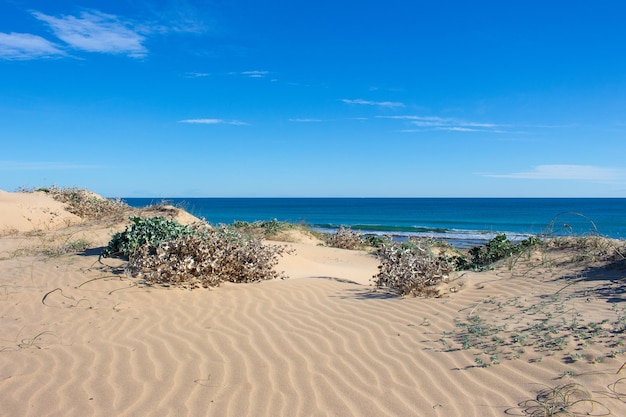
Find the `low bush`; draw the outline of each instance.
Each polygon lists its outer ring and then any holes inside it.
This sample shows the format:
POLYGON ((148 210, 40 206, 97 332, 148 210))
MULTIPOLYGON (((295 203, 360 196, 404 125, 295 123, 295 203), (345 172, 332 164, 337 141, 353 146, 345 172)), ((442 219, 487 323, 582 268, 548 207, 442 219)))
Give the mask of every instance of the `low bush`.
POLYGON ((261 238, 270 238, 275 236, 280 233, 294 228, 294 225, 290 223, 278 221, 277 218, 269 221, 259 221, 253 222, 237 221, 232 224, 232 227, 235 228, 248 235, 261 238))
POLYGON ((188 288, 217 286, 224 281, 237 282, 252 282, 282 277, 273 268, 278 262, 278 257, 285 251, 285 247, 264 245, 259 238, 246 234, 235 227, 221 226, 214 228, 203 222, 192 226, 181 225, 175 220, 169 220, 158 216, 145 219, 137 217, 130 217, 131 223, 123 232, 116 233, 102 253, 103 257, 118 255, 129 258, 128 271, 133 275, 144 279, 146 283, 188 288))
POLYGON ((382 246, 391 242, 391 237, 384 235, 376 235, 370 234, 362 237, 362 242, 366 245, 375 248, 381 248, 382 246))
POLYGON ((541 240, 532 236, 516 244, 512 243, 503 232, 494 237, 484 246, 477 246, 470 249, 469 254, 471 257, 471 263, 463 268, 481 270, 497 261, 529 250, 537 245, 541 244, 541 240))
POLYGON ((130 216, 131 223, 124 231, 114 234, 108 245, 102 252, 101 257, 121 256, 130 258, 144 246, 146 246, 151 249, 157 247, 162 241, 172 240, 184 235, 189 235, 194 233, 193 229, 188 226, 182 225, 175 220, 169 220, 163 217, 159 216, 144 219, 137 216, 130 216))
POLYGON ((68 211, 80 217, 88 219, 99 219, 107 217, 122 215, 129 210, 129 206, 120 200, 114 200, 101 197, 85 189, 73 188, 61 188, 54 186, 49 188, 39 188, 34 191, 42 191, 48 193, 56 200, 68 205, 68 211))
POLYGON ((403 242, 385 242, 378 250, 378 256, 381 261, 380 270, 378 274, 374 276, 374 282, 379 287, 387 287, 403 295, 435 296, 439 294, 438 286, 446 282, 453 271, 466 270, 481 270, 501 259, 528 251, 542 242, 538 239, 531 237, 518 243, 513 243, 503 234, 499 234, 488 242, 485 246, 474 247, 469 250, 470 259, 448 244, 430 239, 412 237, 403 242))
POLYGON ((331 234, 327 236, 326 241, 327 245, 333 247, 344 249, 349 249, 351 250, 358 249, 363 243, 360 233, 357 232, 343 226, 341 227, 331 234))
POLYGON ((129 265, 130 272, 151 284, 170 285, 188 288, 217 286, 226 281, 241 283, 254 282, 282 277, 273 268, 278 262, 278 258, 285 250, 284 246, 266 245, 258 238, 246 236, 236 229, 223 226, 216 228, 203 227, 190 234, 184 234, 176 238, 162 241, 154 249, 147 245, 142 246, 132 259, 129 265))
POLYGON ((373 277, 375 285, 379 287, 385 287, 397 292, 402 295, 427 296, 439 296, 438 286, 448 281, 450 275, 456 268, 456 257, 448 255, 444 250, 437 254, 433 250, 433 241, 411 238, 406 242, 400 243, 396 242, 384 244, 377 252, 381 262, 378 274, 373 277))

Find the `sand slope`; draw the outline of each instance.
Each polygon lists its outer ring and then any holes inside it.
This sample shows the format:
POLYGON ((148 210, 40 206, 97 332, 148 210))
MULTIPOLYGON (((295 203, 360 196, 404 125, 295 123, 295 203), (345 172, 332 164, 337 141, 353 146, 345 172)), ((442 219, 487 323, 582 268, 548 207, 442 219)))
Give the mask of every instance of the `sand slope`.
MULTIPOLYGON (((347 251, 300 243, 289 243, 297 253, 284 256, 279 266, 291 279, 251 284, 228 284, 212 290, 184 290, 142 287, 123 273, 123 261, 111 259, 98 263, 98 248, 106 244, 110 230, 93 225, 83 231, 92 241, 91 248, 83 253, 50 257, 16 249, 36 246, 41 237, 20 235, 0 238, 0 416, 431 416, 487 416, 524 415, 525 401, 532 399, 543 385, 555 386, 570 381, 582 384, 617 416, 626 414, 626 403, 607 394, 607 386, 625 375, 615 375, 626 356, 593 361, 607 349, 590 343, 582 350, 588 358, 568 363, 560 352, 540 351, 531 346, 517 358, 506 359, 508 348, 500 348, 500 364, 478 367, 475 357, 490 357, 474 349, 462 349, 455 320, 477 315, 495 324, 522 325, 515 323, 559 308, 558 302, 544 296, 557 293, 570 317, 573 307, 588 321, 615 316, 612 300, 622 309, 624 298, 619 270, 597 270, 593 283, 578 283, 563 290, 564 282, 556 278, 577 272, 560 266, 509 271, 506 267, 485 273, 468 273, 460 279, 465 283, 460 292, 441 299, 400 298, 384 292, 374 292, 368 281, 377 271, 377 260, 365 252, 347 251), (544 301, 544 310, 531 310, 544 301)), ((614 341, 624 340, 623 335, 613 335, 614 341)))
POLYGON ((44 192, 22 193, 13 193, 0 190, 0 235, 4 235, 19 232, 24 232, 43 229, 47 230, 65 227, 83 222, 81 218, 65 210, 65 205, 54 200, 51 196, 44 192))

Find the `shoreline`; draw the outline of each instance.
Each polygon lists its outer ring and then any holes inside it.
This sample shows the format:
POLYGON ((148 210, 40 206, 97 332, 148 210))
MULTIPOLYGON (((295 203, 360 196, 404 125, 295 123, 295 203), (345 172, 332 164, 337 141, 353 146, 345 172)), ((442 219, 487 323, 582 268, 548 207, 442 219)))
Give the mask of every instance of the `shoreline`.
MULTIPOLYGON (((606 202, 606 199, 587 199, 581 207, 579 199, 443 199, 432 198, 418 199, 413 198, 399 199, 320 198, 316 199, 298 198, 197 198, 167 200, 173 205, 179 206, 200 218, 204 218, 212 224, 230 224, 240 221, 251 222, 276 220, 316 228, 334 230, 342 225, 366 233, 408 235, 415 233, 424 235, 433 234, 444 239, 459 240, 466 238, 482 242, 485 237, 505 233, 514 239, 518 236, 582 235, 595 234, 617 239, 626 236, 626 221, 621 215, 626 199, 611 199, 611 204, 597 206, 595 202, 606 202)), ((132 207, 142 207, 158 201, 153 199, 125 199, 132 207)))

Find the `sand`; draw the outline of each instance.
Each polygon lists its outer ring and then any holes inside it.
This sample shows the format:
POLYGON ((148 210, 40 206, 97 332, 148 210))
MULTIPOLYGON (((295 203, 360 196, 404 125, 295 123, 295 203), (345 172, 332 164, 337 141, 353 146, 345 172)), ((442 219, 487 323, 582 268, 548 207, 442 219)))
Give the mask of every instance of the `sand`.
POLYGON ((22 193, 12 193, 0 190, 0 235, 12 234, 18 232, 25 232, 39 230, 49 230, 82 222, 81 218, 65 210, 65 205, 52 199, 49 195, 44 192, 22 193))
POLYGON ((115 230, 123 230, 123 224, 83 223, 71 217, 46 195, 0 192, 1 229, 6 231, 0 239, 0 416, 483 416, 532 415, 539 390, 573 383, 589 392, 599 414, 605 407, 616 416, 626 415, 626 398, 611 391, 626 393, 625 371, 617 372, 626 359, 620 352, 625 334, 598 332, 584 344, 570 336, 566 350, 540 346, 538 338, 550 331, 530 328, 529 324, 546 323, 554 325, 575 319, 585 324, 610 319, 600 327, 609 329, 626 304, 623 268, 567 263, 557 256, 529 266, 520 260, 511 270, 504 264, 491 271, 465 273, 455 277, 459 290, 439 298, 407 298, 374 289, 369 279, 378 271, 378 260, 371 253, 323 247, 312 242, 280 243, 294 248, 296 253, 284 256, 277 267, 290 278, 253 284, 225 284, 218 288, 189 290, 142 286, 124 273, 124 260, 97 258, 115 230), (510 340, 517 333, 527 337, 525 347, 494 343, 492 335, 476 338, 468 322, 498 329, 495 337, 510 340), (54 245, 80 238, 90 242, 86 251, 59 254, 49 250, 54 245))

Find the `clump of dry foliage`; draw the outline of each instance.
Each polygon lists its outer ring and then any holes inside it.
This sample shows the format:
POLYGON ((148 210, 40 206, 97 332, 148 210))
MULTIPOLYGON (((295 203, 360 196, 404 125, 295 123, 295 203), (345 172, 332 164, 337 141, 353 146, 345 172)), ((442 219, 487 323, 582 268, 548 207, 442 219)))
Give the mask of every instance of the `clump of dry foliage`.
POLYGON ((144 244, 133 257, 129 267, 134 274, 152 284, 169 285, 189 288, 218 286, 223 282, 247 283, 283 277, 272 268, 278 263, 277 259, 285 250, 284 246, 266 245, 258 238, 245 236, 237 230, 223 226, 216 228, 201 227, 192 234, 187 234, 172 240, 163 241, 154 248, 144 244))
POLYGON ((566 416, 576 417, 589 416, 605 416, 612 415, 611 411, 599 401, 593 399, 592 394, 581 384, 571 382, 552 387, 548 386, 537 393, 536 398, 520 403, 519 408, 524 416, 539 417, 566 416))
POLYGON ((343 226, 341 227, 331 234, 326 238, 326 243, 330 246, 343 249, 348 249, 352 250, 357 249, 362 246, 363 242, 360 233, 357 232, 343 226))
POLYGON ((439 296, 438 287, 449 280, 449 276, 456 269, 457 263, 456 258, 446 253, 446 250, 435 250, 436 243, 429 239, 410 238, 406 243, 393 242, 382 246, 377 252, 381 263, 378 274, 373 277, 374 282, 377 287, 385 287, 397 292, 402 295, 425 296, 439 296))
POLYGON ((183 226, 173 220, 157 217, 142 219, 134 216, 131 223, 124 232, 115 234, 109 245, 103 252, 103 256, 121 255, 129 258, 128 270, 132 275, 143 279, 146 283, 187 288, 208 287, 217 286, 226 281, 239 283, 259 281, 283 277, 273 268, 285 250, 284 246, 266 245, 257 237, 246 235, 236 228, 225 226, 212 227, 203 222, 190 226, 183 226))
POLYGON ((616 265, 623 264, 626 259, 626 242, 612 239, 608 239, 601 236, 573 236, 571 237, 559 237, 551 239, 547 241, 547 248, 572 252, 574 255, 571 261, 577 263, 600 262, 610 262, 616 265))
POLYGON ((101 219, 106 217, 121 216, 129 210, 129 206, 119 199, 109 199, 101 197, 85 189, 75 188, 62 188, 53 186, 49 188, 39 188, 34 190, 48 193, 56 200, 68 205, 67 211, 82 218, 91 219, 101 219))

